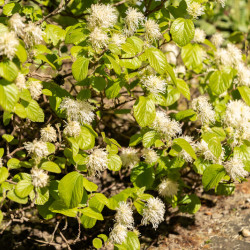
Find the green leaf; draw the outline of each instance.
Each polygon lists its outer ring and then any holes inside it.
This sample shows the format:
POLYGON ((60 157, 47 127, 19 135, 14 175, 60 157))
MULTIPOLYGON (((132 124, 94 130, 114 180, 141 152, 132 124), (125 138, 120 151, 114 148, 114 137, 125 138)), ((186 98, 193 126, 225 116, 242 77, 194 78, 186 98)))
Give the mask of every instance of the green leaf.
POLYGON ((81 132, 79 136, 75 138, 75 140, 79 146, 79 147, 81 150, 85 150, 93 148, 95 144, 95 134, 94 134, 92 129, 87 126, 81 126, 81 132))
POLYGON ((189 44, 182 48, 181 55, 183 61, 185 65, 189 70, 193 70, 197 73, 198 73, 202 70, 203 66, 202 61, 203 63, 203 49, 197 44, 189 44))
POLYGON ((108 239, 108 238, 105 234, 99 234, 98 237, 101 238, 105 243, 108 239))
POLYGON ((194 194, 190 194, 192 195, 186 195, 180 202, 180 204, 184 204, 178 208, 181 210, 179 211, 183 212, 187 212, 191 214, 193 214, 197 212, 200 209, 201 205, 200 199, 194 194))
POLYGON ((233 194, 235 190, 235 184, 233 183, 219 183, 215 191, 216 193, 216 194, 220 195, 224 195, 228 196, 233 194))
POLYGON ((122 163, 121 158, 116 154, 109 154, 108 157, 108 169, 114 171, 119 171, 121 169, 122 163))
POLYGON ((17 48, 16 54, 18 58, 20 61, 20 62, 24 63, 27 59, 27 53, 24 46, 25 46, 24 43, 19 42, 19 44, 17 48))
POLYGON ((6 180, 7 180, 9 173, 7 168, 5 167, 0 167, 0 184, 4 182, 6 180))
POLYGON ((155 177, 154 171, 153 167, 151 167, 143 163, 142 163, 138 166, 133 168, 131 174, 130 179, 131 177, 131 182, 137 187, 145 187, 148 189, 151 187, 154 181, 155 177))
POLYGON ((194 25, 192 20, 188 19, 180 18, 176 18, 178 19, 175 19, 171 26, 170 32, 172 36, 172 38, 178 45, 182 47, 186 45, 191 42, 191 41, 194 37, 195 31, 194 25))
POLYGON ((212 72, 212 73, 209 79, 209 86, 211 90, 214 94, 219 95, 223 93, 229 88, 231 84, 233 79, 233 75, 231 71, 232 70, 219 70, 212 72))
POLYGON ((9 111, 13 111, 14 107, 19 99, 19 94, 18 89, 15 84, 12 84, 3 79, 1 79, 0 82, 0 106, 5 110, 9 111))
POLYGON ((155 131, 150 131, 146 133, 143 136, 142 142, 144 147, 147 148, 151 147, 155 142, 157 139, 161 139, 160 138, 159 134, 155 131))
POLYGON ((189 88, 187 84, 184 80, 178 78, 177 81, 177 88, 180 92, 181 93, 182 93, 184 97, 186 97, 189 101, 190 99, 190 92, 189 88))
POLYGON ((117 60, 116 60, 110 56, 107 56, 107 57, 111 64, 113 69, 114 69, 115 73, 119 75, 121 74, 121 69, 119 65, 119 60, 117 63, 117 60))
POLYGON ((156 113, 155 109, 155 105, 153 101, 149 98, 148 97, 140 96, 138 100, 136 102, 133 107, 134 111, 134 116, 136 120, 141 127, 144 127, 149 125, 154 121, 156 113))
POLYGON ((54 69, 56 69, 56 67, 54 63, 54 62, 57 58, 55 54, 48 54, 46 55, 40 54, 36 56, 36 58, 42 60, 42 61, 47 63, 54 69))
POLYGON ((124 241, 122 245, 120 245, 116 244, 115 246, 115 250, 119 249, 120 250, 140 250, 140 242, 137 235, 133 232, 129 231, 127 234, 127 237, 125 243, 124 241))
POLYGON ((213 188, 216 187, 223 177, 227 174, 223 166, 218 164, 214 164, 209 166, 208 166, 204 172, 202 179, 202 183, 204 187, 204 188, 207 192, 208 190, 213 188))
POLYGON ((15 193, 14 190, 10 190, 7 195, 7 198, 11 200, 20 204, 26 204, 28 202, 28 198, 27 197, 23 198, 19 198, 15 193))
POLYGON ((45 161, 47 162, 43 162, 41 166, 41 168, 47 171, 55 173, 61 173, 61 170, 59 166, 55 163, 50 161, 45 161))
POLYGON ((145 52, 145 54, 149 62, 150 66, 154 68, 159 74, 163 74, 166 70, 166 68, 168 64, 166 58, 166 57, 163 53, 163 52, 157 49, 152 47, 153 48, 148 48, 145 52))
POLYGON ((250 106, 250 88, 246 86, 240 86, 239 88, 238 86, 239 93, 240 91, 241 96, 243 99, 247 104, 248 105, 250 106))
POLYGON ((25 108, 20 103, 16 103, 15 108, 14 106, 14 111, 16 115, 17 115, 21 118, 23 118, 23 119, 27 117, 27 114, 25 108))
POLYGON ((29 102, 22 100, 21 103, 24 107, 26 111, 27 115, 27 118, 34 122, 44 122, 44 114, 43 110, 42 110, 37 102, 38 101, 32 100, 29 102))
POLYGON ((117 81, 110 81, 108 84, 106 88, 105 93, 108 99, 112 99, 116 97, 119 93, 121 89, 124 85, 124 82, 119 80, 115 80, 117 81))
POLYGON ((89 60, 83 57, 80 57, 76 59, 76 60, 72 65, 72 73, 74 77, 77 81, 81 81, 85 79, 87 76, 88 72, 89 60))
POLYGON ((3 14, 7 16, 10 16, 17 12, 21 9, 21 7, 19 3, 12 3, 14 2, 6 4, 5 4, 3 8, 3 14))
POLYGON ((0 148, 0 158, 2 158, 4 154, 4 148, 0 148))
POLYGON ((94 183, 85 178, 83 178, 83 185, 86 190, 90 192, 96 191, 98 188, 98 186, 94 183))
POLYGON ((78 209, 77 208, 73 208, 69 209, 64 203, 62 200, 57 200, 55 201, 50 205, 49 210, 53 212, 54 213, 58 213, 71 217, 76 217, 78 212, 78 209))
POLYGON ((187 152, 192 158, 196 160, 197 158, 194 150, 190 144, 184 139, 180 138, 175 138, 177 139, 174 139, 173 143, 177 144, 179 146, 187 152))
POLYGON ((217 134, 211 133, 206 133, 202 135, 203 140, 208 144, 208 147, 209 149, 217 159, 219 158, 222 152, 222 148, 220 139, 215 135, 217 134))
POLYGON ((20 181, 19 181, 15 187, 15 193, 18 197, 23 198, 27 197, 33 189, 34 188, 31 182, 27 180, 22 180, 20 181))
POLYGON ((15 137, 9 134, 4 134, 3 133, 2 138, 8 142, 9 144, 14 138, 15 137))
POLYGON ((129 146, 132 147, 137 145, 141 142, 143 137, 142 136, 141 134, 136 134, 130 137, 129 146))
POLYGON ((173 104, 180 98, 180 94, 178 90, 169 85, 167 89, 167 92, 165 94, 161 94, 159 95, 159 99, 156 101, 158 101, 160 105, 165 106, 169 106, 173 104))
POLYGON ((93 245, 96 249, 100 249, 102 246, 102 240, 98 238, 94 238, 96 239, 93 239, 92 243, 93 245))
POLYGON ((0 211, 0 225, 3 219, 3 214, 1 210, 0 211))
POLYGON ((183 120, 187 118, 189 118, 189 120, 194 121, 196 117, 197 116, 195 111, 191 109, 186 109, 188 110, 184 110, 179 112, 175 115, 175 119, 178 121, 183 120))
POLYGON ((64 176, 60 181, 58 187, 59 195, 60 197, 68 208, 72 208, 77 207, 80 202, 82 199, 84 189, 83 186, 83 176, 77 172, 74 171, 64 176))
POLYGON ((15 158, 12 158, 8 160, 7 165, 9 169, 17 169, 21 167, 20 162, 19 160, 15 158))
POLYGON ((56 25, 50 24, 49 23, 46 27, 45 32, 46 33, 45 40, 46 43, 50 43, 50 42, 55 46, 57 45, 59 41, 64 39, 65 35, 65 31, 63 29, 56 25))
POLYGON ((84 215, 94 219, 101 220, 103 220, 103 217, 101 213, 96 209, 88 207, 87 207, 83 209, 81 209, 81 211, 83 214, 84 215))

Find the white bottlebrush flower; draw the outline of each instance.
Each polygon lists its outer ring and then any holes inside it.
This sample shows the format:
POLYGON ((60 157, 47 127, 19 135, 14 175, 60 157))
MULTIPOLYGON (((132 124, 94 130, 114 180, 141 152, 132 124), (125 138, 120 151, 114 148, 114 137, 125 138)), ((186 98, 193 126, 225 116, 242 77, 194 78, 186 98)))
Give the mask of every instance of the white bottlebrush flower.
POLYGON ((126 226, 122 225, 118 223, 116 223, 109 236, 110 241, 115 244, 121 244, 126 240, 128 231, 126 226))
POLYGON ((226 126, 231 127, 237 128, 241 126, 245 121, 248 122, 250 121, 250 107, 246 105, 243 101, 239 100, 234 100, 236 101, 230 101, 227 105, 226 111, 224 117, 223 116, 223 121, 226 126))
POLYGON ((242 60, 242 51, 233 44, 230 44, 230 42, 227 46, 227 51, 229 52, 231 59, 234 64, 234 65, 238 65, 242 60))
POLYGON ((41 188, 46 187, 48 184, 49 180, 49 176, 45 171, 41 169, 33 168, 31 171, 32 185, 33 183, 34 187, 41 188))
POLYGON ((132 168, 140 162, 140 159, 138 155, 138 150, 130 147, 126 148, 122 148, 120 155, 121 160, 124 167, 128 167, 132 168))
POLYGON ((81 127, 79 122, 77 121, 69 121, 65 127, 63 133, 67 136, 74 137, 78 137, 80 135, 81 131, 81 127))
POLYGON ((75 100, 68 97, 64 98, 60 105, 60 107, 62 110, 66 110, 66 112, 68 119, 73 121, 77 121, 82 124, 89 124, 94 120, 95 114, 93 113, 94 107, 86 101, 80 100, 75 100))
POLYGON ((225 7, 225 4, 226 0, 215 0, 219 3, 220 3, 223 8, 225 7))
POLYGON ((196 19, 200 16, 204 14, 204 6, 197 2, 188 2, 187 5, 187 11, 189 14, 190 15, 195 19, 196 19))
POLYGON ((174 67, 174 72, 177 74, 184 74, 185 76, 186 72, 186 69, 184 65, 178 65, 175 69, 174 67))
POLYGON ((113 35, 112 34, 111 43, 116 45, 120 48, 122 47, 120 46, 126 42, 126 38, 123 34, 115 33, 113 35))
POLYGON ((17 13, 13 14, 15 15, 12 15, 8 22, 10 27, 18 36, 22 36, 24 31, 23 31, 25 27, 25 22, 24 24, 25 19, 26 18, 22 17, 17 13))
POLYGON ((119 202, 118 208, 115 210, 117 211, 115 217, 115 219, 117 223, 127 227, 127 228, 132 229, 134 224, 133 212, 129 204, 125 202, 119 202))
POLYGON ((142 155, 145 160, 146 163, 148 164, 152 164, 156 162, 159 158, 158 154, 152 149, 150 149, 144 148, 142 151, 142 155))
POLYGON ((27 88, 26 83, 25 75, 19 72, 15 80, 15 83, 19 90, 25 89, 27 88))
POLYGON ((237 80, 238 84, 250 87, 250 68, 245 66, 244 63, 240 63, 237 65, 236 66, 238 72, 237 76, 238 74, 238 78, 237 80))
MULTIPOLYGON (((193 159, 183 148, 182 151, 177 155, 186 161, 187 162, 193 162, 193 159)), ((183 137, 178 137, 184 139, 190 144, 190 145, 194 150, 195 148, 195 143, 193 142, 193 138, 189 136, 181 136, 183 137)))
POLYGON ((179 49, 175 44, 169 43, 164 46, 163 47, 162 49, 165 54, 166 52, 166 58, 168 62, 168 63, 176 65, 177 60, 177 56, 178 56, 180 50, 179 49))
POLYGON ((34 142, 26 142, 24 143, 24 147, 28 152, 30 154, 34 156, 34 157, 41 158, 48 156, 49 154, 48 148, 46 142, 39 140, 36 139, 32 141, 34 142))
POLYGON ((224 148, 222 148, 222 151, 220 156, 218 157, 220 158, 216 158, 213 153, 209 150, 208 145, 204 140, 202 140, 196 144, 196 151, 199 156, 203 156, 205 160, 211 161, 215 164, 220 164, 223 160, 225 152, 224 153, 224 148))
POLYGON ((151 93, 157 96, 160 93, 165 93, 166 91, 167 82, 159 77, 158 77, 155 75, 149 75, 151 76, 146 76, 141 79, 141 84, 147 88, 151 93))
POLYGON ((109 4, 105 5, 106 4, 93 4, 91 5, 90 14, 87 19, 88 23, 90 29, 94 29, 95 27, 106 28, 111 28, 116 24, 118 16, 117 14, 118 14, 117 10, 109 4))
POLYGON ((160 196, 165 197, 171 197, 175 195, 177 195, 178 191, 179 185, 178 183, 168 178, 167 178, 163 180, 158 187, 158 192, 160 196))
POLYGON ((203 43, 205 41, 206 35, 205 31, 199 28, 196 28, 195 31, 195 33, 193 41, 197 43, 203 43))
POLYGON ((169 116, 163 111, 158 111, 157 110, 155 119, 153 122, 150 126, 150 127, 158 132, 163 135, 165 135, 166 139, 170 140, 171 139, 175 137, 179 134, 181 134, 182 130, 180 125, 179 122, 175 121, 176 120, 171 120, 169 116))
POLYGON ((42 93, 43 86, 40 81, 36 80, 38 81, 34 80, 30 80, 27 85, 29 86, 27 86, 30 92, 31 96, 34 100, 38 100, 40 96, 42 93))
POLYGON ((199 97, 194 99, 192 102, 192 107, 198 114, 198 116, 201 120, 203 124, 214 123, 215 121, 215 112, 213 109, 212 105, 208 102, 208 98, 205 96, 199 96, 199 97))
POLYGON ((224 40, 224 39, 221 33, 214 33, 216 34, 212 35, 211 40, 212 43, 218 48, 223 44, 224 40))
POLYGON ((244 165, 242 161, 239 157, 234 156, 228 161, 223 164, 229 176, 235 181, 237 181, 237 180, 245 177, 249 174, 248 173, 244 168, 244 165))
POLYGON ((143 14, 135 9, 136 8, 129 7, 126 12, 126 15, 125 20, 124 18, 126 28, 125 28, 124 32, 127 36, 131 36, 135 33, 139 26, 139 25, 143 23, 144 19, 145 18, 143 14))
POLYGON ((86 159, 87 163, 86 162, 87 169, 89 173, 91 176, 100 175, 100 173, 106 169, 107 169, 108 165, 108 154, 105 150, 105 149, 100 148, 96 148, 95 150, 94 148, 90 154, 91 155, 88 155, 86 159))
POLYGON ((0 55, 4 55, 8 57, 11 61, 15 55, 16 51, 19 44, 18 38, 17 38, 15 33, 12 31, 10 32, 4 32, 0 37, 0 55))
POLYGON ((143 210, 143 214, 142 223, 143 225, 147 225, 150 223, 152 224, 154 229, 156 229, 160 223, 164 221, 165 208, 165 204, 157 197, 158 198, 150 198, 148 199, 144 209, 143 210))
POLYGON ((95 28, 90 34, 89 36, 89 40, 92 45, 93 49, 98 50, 104 48, 106 48, 108 44, 109 40, 109 38, 106 32, 99 28, 95 28))
POLYGON ((55 129, 49 124, 50 125, 45 126, 47 127, 42 128, 40 132, 41 134, 41 140, 47 142, 55 142, 57 139, 57 134, 55 129))
POLYGON ((0 160, 0 168, 3 167, 3 162, 1 157, 0 160))
POLYGON ((43 35, 45 34, 41 29, 40 27, 35 24, 31 22, 29 22, 24 29, 24 41, 28 46, 32 46, 36 44, 41 44, 43 41, 43 35))
POLYGON ((153 20, 152 19, 148 19, 145 23, 144 25, 145 29, 145 37, 148 42, 154 42, 152 41, 157 40, 162 36, 159 25, 153 20))
POLYGON ((218 65, 220 65, 220 64, 228 67, 232 66, 233 61, 229 52, 228 51, 228 50, 222 48, 218 48, 214 55, 215 56, 215 60, 218 65))

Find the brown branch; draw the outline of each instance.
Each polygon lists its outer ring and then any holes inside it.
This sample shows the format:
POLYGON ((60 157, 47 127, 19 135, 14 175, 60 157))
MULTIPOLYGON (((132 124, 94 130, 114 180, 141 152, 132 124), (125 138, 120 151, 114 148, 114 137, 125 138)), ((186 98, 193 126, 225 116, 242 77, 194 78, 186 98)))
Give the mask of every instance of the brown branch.
POLYGON ((112 4, 113 7, 115 7, 120 5, 126 2, 126 0, 122 0, 122 1, 112 4))
POLYGON ((46 16, 44 17, 40 20, 36 22, 37 25, 41 24, 43 22, 47 19, 58 14, 62 12, 70 1, 71 0, 61 0, 59 6, 53 11, 46 16))

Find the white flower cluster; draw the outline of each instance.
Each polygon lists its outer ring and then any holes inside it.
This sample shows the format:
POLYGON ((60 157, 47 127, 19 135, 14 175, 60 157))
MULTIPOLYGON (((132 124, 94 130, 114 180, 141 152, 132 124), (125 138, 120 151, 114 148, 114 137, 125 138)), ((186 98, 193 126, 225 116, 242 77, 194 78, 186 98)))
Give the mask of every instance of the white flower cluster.
POLYGON ((176 182, 168 178, 167 178, 163 180, 158 187, 158 191, 159 195, 165 198, 166 197, 170 197, 175 196, 178 192, 179 184, 176 182))
POLYGON ((1 157, 0 160, 0 169, 3 165, 3 162, 1 157))
POLYGON ((39 140, 36 139, 32 141, 34 142, 25 142, 24 145, 25 149, 29 152, 28 153, 34 156, 34 158, 40 158, 38 159, 45 157, 49 155, 48 147, 47 146, 46 142, 39 140))
POLYGON ((223 164, 227 172, 231 178, 235 181, 236 181, 247 176, 248 174, 248 172, 244 169, 244 165, 242 161, 239 157, 235 156, 234 155, 231 159, 223 164))
POLYGON ((27 88, 29 89, 31 96, 34 100, 38 100, 40 96, 42 93, 43 86, 39 80, 30 80, 27 84, 27 88))
POLYGON ((45 34, 41 29, 40 27, 35 24, 31 22, 29 23, 28 23, 24 29, 25 37, 24 35, 24 40, 25 44, 30 45, 28 46, 33 46, 33 45, 42 43, 43 39, 43 35, 45 34))
POLYGON ((15 83, 19 90, 25 89, 27 88, 26 83, 25 75, 19 72, 15 80, 15 83))
POLYGON ((86 164, 89 175, 92 176, 100 175, 101 172, 108 168, 108 154, 105 149, 100 148, 96 148, 92 150, 91 154, 87 156, 86 160, 87 162, 86 164))
POLYGON ((65 127, 63 133, 67 136, 73 137, 75 138, 79 136, 81 132, 81 126, 79 122, 77 121, 69 121, 65 127))
POLYGON ((12 31, 10 32, 4 32, 0 37, 0 55, 4 55, 8 57, 11 61, 15 55, 16 51, 19 44, 18 38, 17 38, 15 33, 12 31))
POLYGON ((24 32, 25 25, 24 20, 25 22, 25 18, 20 16, 18 13, 13 14, 9 20, 9 25, 12 31, 13 30, 18 36, 22 36, 24 32))
POLYGON ((141 84, 147 88, 150 92, 156 96, 158 96, 159 93, 165 93, 166 91, 167 82, 159 77, 158 77, 155 75, 150 75, 148 76, 144 76, 141 80, 141 84))
POLYGON ((122 148, 120 155, 120 157, 122 161, 123 166, 126 167, 132 168, 140 162, 140 159, 138 155, 138 150, 137 150, 133 148, 130 147, 126 148, 122 148))
POLYGON ((126 16, 124 20, 125 22, 125 28, 124 32, 127 36, 131 36, 135 33, 138 28, 140 24, 143 24, 145 18, 143 14, 135 9, 136 8, 129 7, 126 12, 126 16))
POLYGON ((236 66, 238 77, 236 83, 238 83, 240 85, 246 86, 250 87, 250 67, 248 67, 242 62, 241 62, 236 65, 236 66))
POLYGON ((116 24, 118 16, 117 12, 115 8, 108 4, 107 5, 103 4, 93 4, 91 5, 90 14, 87 19, 88 23, 90 29, 94 29, 95 27, 106 28, 111 28, 116 24))
POLYGON ((188 14, 192 16, 195 20, 196 19, 200 16, 204 14, 204 6, 201 4, 197 2, 189 1, 187 3, 187 10, 188 14))
POLYGON ((206 35, 205 31, 199 28, 196 28, 195 31, 195 33, 193 41, 197 43, 203 43, 205 41, 206 35))
POLYGON ((175 69, 174 67, 174 70, 175 74, 184 74, 185 76, 186 72, 186 69, 184 65, 178 65, 178 67, 177 65, 175 69))
POLYGON ((144 209, 143 210, 143 217, 141 222, 143 225, 147 225, 150 223, 152 224, 154 229, 158 228, 158 225, 162 222, 164 221, 165 208, 165 204, 157 197, 158 198, 150 198, 148 199, 144 209))
POLYGON ((133 229, 134 225, 133 211, 132 210, 129 204, 125 202, 119 202, 118 208, 115 210, 117 211, 115 217, 116 222, 113 229, 112 230, 109 237, 111 242, 118 244, 121 244, 126 240, 128 229, 133 229))
POLYGON ((145 37, 148 42, 152 42, 159 39, 162 36, 161 33, 159 25, 153 20, 152 19, 148 19, 145 23, 145 37))
POLYGON ((205 160, 211 161, 215 164, 221 164, 221 163, 223 160, 225 152, 223 147, 222 150, 221 154, 218 159, 210 150, 208 147, 207 141, 206 143, 203 139, 201 141, 196 144, 196 152, 199 156, 203 156, 205 160))
POLYGON ((224 39, 221 33, 214 33, 216 34, 212 35, 211 40, 212 43, 218 48, 223 44, 224 40, 224 39))
POLYGON ((227 105, 226 111, 223 118, 223 122, 229 132, 229 134, 233 139, 232 147, 239 145, 241 145, 243 140, 249 140, 250 142, 250 107, 240 100, 236 100, 234 101, 230 101, 227 105))
POLYGON ((93 48, 97 49, 101 49, 107 47, 109 40, 109 38, 106 32, 100 28, 96 27, 90 34, 89 36, 89 40, 91 43, 93 47, 93 48))
MULTIPOLYGON (((193 159, 183 148, 181 152, 179 152, 178 156, 185 160, 187 162, 191 162, 189 163, 193 162, 193 159)), ((189 136, 183 136, 178 138, 181 138, 187 141, 194 150, 195 150, 195 143, 193 142, 193 138, 189 136)))
POLYGON ((36 168, 33 168, 31 171, 32 185, 33 183, 34 187, 41 188, 47 186, 49 181, 49 176, 44 170, 36 168))
POLYGON ((67 97, 65 98, 64 98, 60 105, 60 107, 62 110, 66 110, 67 117, 68 119, 73 121, 77 121, 82 124, 90 124, 93 120, 95 116, 94 112, 93 114, 94 107, 86 101, 80 100, 75 100, 68 97, 67 97))
POLYGON ((213 109, 212 105, 208 102, 208 98, 205 96, 199 96, 199 97, 194 99, 192 102, 192 108, 198 113, 198 117, 201 119, 202 124, 209 124, 210 122, 213 123, 215 122, 215 115, 216 115, 214 110, 213 109))
POLYGON ((118 46, 118 48, 120 48, 122 47, 120 46, 126 42, 126 38, 123 34, 115 33, 112 35, 111 42, 112 43, 118 46))
POLYGON ((41 134, 41 140, 47 142, 55 142, 57 140, 57 136, 56 131, 49 123, 46 127, 42 128, 40 132, 41 134))
POLYGON ((159 133, 163 135, 164 135, 167 140, 170 140, 183 132, 179 123, 180 122, 174 121, 176 120, 171 120, 169 116, 163 111, 157 111, 156 114, 156 116, 153 122, 150 126, 151 128, 155 130, 159 133))
POLYGON ((215 0, 220 3, 222 7, 225 7, 225 4, 226 0, 215 0))
POLYGON ((151 164, 156 163, 159 158, 158 154, 153 149, 149 149, 145 148, 142 151, 142 157, 146 160, 144 161, 148 164, 151 164))

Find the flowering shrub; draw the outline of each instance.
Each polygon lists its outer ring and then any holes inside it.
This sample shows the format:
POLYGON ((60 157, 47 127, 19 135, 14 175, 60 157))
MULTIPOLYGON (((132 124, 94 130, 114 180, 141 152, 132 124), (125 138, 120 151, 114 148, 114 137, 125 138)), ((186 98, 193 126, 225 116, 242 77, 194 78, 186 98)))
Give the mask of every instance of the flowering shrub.
POLYGON ((76 218, 82 229, 94 228, 98 220, 113 224, 112 228, 101 234, 96 227, 96 238, 91 239, 95 248, 100 248, 106 244, 114 244, 117 249, 140 249, 139 232, 142 226, 157 228, 165 219, 165 211, 171 207, 178 207, 180 212, 196 213, 202 204, 195 192, 201 181, 205 192, 213 188, 218 195, 231 195, 234 190, 234 183, 244 181, 250 169, 250 71, 247 50, 247 35, 241 30, 226 37, 219 31, 207 35, 197 19, 204 15, 212 19, 214 12, 227 4, 224 0, 210 1, 206 0, 158 1, 76 1, 62 0, 51 12, 50 1, 14 1, 2 5, 0 48, 0 112, 1 116, 0 167, 0 217, 2 232, 14 221, 22 221, 26 219, 20 211, 37 208, 41 223, 53 219, 58 213, 65 220, 69 217, 76 218), (111 188, 122 182, 122 188, 111 194, 111 188), (113 180, 107 186, 107 176, 113 180))

